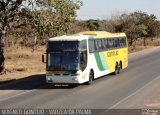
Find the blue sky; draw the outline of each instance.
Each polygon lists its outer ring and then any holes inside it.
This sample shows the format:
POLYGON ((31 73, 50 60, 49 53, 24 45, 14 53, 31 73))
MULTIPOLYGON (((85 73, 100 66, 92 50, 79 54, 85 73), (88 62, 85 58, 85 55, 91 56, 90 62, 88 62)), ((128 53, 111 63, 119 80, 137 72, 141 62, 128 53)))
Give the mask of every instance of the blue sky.
POLYGON ((111 16, 120 14, 124 12, 130 13, 138 10, 141 11, 149 13, 147 14, 152 14, 156 15, 159 20, 160 18, 160 0, 83 0, 83 5, 79 11, 77 11, 77 15, 78 15, 77 19, 83 19, 81 20, 92 19, 106 19, 111 17, 111 16))

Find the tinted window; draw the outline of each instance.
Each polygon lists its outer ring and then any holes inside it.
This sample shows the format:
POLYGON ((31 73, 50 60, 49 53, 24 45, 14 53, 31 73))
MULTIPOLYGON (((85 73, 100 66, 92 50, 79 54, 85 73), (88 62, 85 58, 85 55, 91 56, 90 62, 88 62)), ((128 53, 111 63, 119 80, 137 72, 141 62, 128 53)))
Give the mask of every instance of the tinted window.
POLYGON ((113 39, 108 39, 109 48, 112 48, 113 46, 113 39))
POLYGON ((59 51, 72 50, 72 51, 79 50, 79 41, 49 41, 48 44, 47 50, 48 52, 59 51))
POLYGON ((87 51, 82 51, 80 54, 80 68, 83 72, 87 66, 87 51))
POLYGON ((86 40, 82 40, 80 43, 80 49, 83 50, 87 50, 87 41, 86 40))
POLYGON ((117 49, 118 45, 118 40, 119 39, 115 38, 115 46, 117 49))
POLYGON ((123 46, 126 47, 126 38, 121 39, 123 40, 123 46))
POLYGON ((48 56, 48 60, 47 69, 50 70, 78 70, 79 66, 79 51, 64 51, 62 52, 56 52, 48 53, 47 58, 48 56))
POLYGON ((89 40, 89 51, 91 52, 95 51, 95 47, 94 40, 89 40))
POLYGON ((96 50, 100 50, 102 46, 101 41, 102 40, 95 40, 95 42, 96 50))
POLYGON ((119 38, 119 47, 126 47, 126 39, 124 38, 119 38))
POLYGON ((102 49, 105 50, 106 49, 105 40, 105 39, 100 40, 102 41, 102 49))

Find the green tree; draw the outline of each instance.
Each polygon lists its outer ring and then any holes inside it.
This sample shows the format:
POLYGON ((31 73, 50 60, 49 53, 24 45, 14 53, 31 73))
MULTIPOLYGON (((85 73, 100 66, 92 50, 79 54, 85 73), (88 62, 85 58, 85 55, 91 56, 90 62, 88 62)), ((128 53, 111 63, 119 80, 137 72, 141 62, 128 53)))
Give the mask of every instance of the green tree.
POLYGON ((4 66, 4 61, 5 59, 3 54, 4 40, 6 33, 7 35, 8 30, 14 26, 15 26, 15 22, 19 23, 18 22, 18 20, 20 13, 20 5, 22 4, 23 0, 0 0, 0 73, 3 70, 4 66))
MULTIPOLYGON (((8 32, 10 30, 13 28, 19 28, 23 26, 23 27, 25 27, 20 29, 24 29, 29 26, 32 31, 33 29, 32 33, 36 36, 38 35, 42 37, 44 36, 48 37, 55 36, 67 33, 70 27, 71 22, 75 19, 76 15, 76 10, 78 10, 82 4, 82 2, 78 0, 0 0, 0 70, 1 72, 4 68, 4 62, 3 47, 5 36, 8 32)), ((24 34, 28 33, 26 32, 27 33, 22 33, 24 34)))
MULTIPOLYGON (((35 25, 36 25, 38 29, 37 31, 41 34, 43 33, 44 36, 48 36, 51 37, 60 35, 67 34, 70 28, 72 23, 75 19, 76 15, 76 10, 78 10, 82 4, 82 2, 81 1, 63 0, 50 0, 50 2, 48 3, 48 7, 44 9, 44 7, 41 7, 41 10, 35 11, 35 25)), ((43 4, 47 3, 45 2, 45 0, 43 4)))
POLYGON ((88 27, 90 31, 95 31, 100 29, 101 25, 101 21, 97 20, 96 20, 90 19, 92 20, 87 20, 86 23, 87 29, 88 27))
POLYGON ((160 34, 159 31, 160 29, 159 22, 156 17, 156 16, 152 14, 150 15, 144 12, 138 11, 133 13, 127 14, 123 14, 119 17, 118 22, 119 22, 115 27, 115 31, 118 32, 126 32, 127 35, 129 40, 129 45, 132 45, 134 41, 138 40, 136 39, 139 38, 143 38, 144 42, 144 47, 146 44, 146 39, 149 37, 154 37, 160 34))

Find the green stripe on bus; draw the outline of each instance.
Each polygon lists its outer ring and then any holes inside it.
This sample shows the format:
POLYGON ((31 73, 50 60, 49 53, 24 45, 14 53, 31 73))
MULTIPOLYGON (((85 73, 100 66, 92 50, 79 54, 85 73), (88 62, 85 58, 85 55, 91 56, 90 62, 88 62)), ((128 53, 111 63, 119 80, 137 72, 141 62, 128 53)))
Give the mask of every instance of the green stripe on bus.
POLYGON ((96 62, 100 71, 104 71, 105 69, 103 66, 101 58, 99 53, 95 53, 96 62))
POLYGON ((105 70, 108 69, 107 65, 108 67, 105 57, 104 52, 100 52, 102 53, 99 53, 103 67, 105 70))

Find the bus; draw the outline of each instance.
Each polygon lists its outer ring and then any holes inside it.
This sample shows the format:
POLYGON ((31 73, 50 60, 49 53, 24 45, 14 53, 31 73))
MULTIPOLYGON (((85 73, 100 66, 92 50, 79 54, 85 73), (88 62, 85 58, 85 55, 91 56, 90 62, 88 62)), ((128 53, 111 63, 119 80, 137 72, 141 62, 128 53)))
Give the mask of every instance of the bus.
MULTIPOLYGON (((112 73, 116 74, 115 75, 120 73, 120 70, 126 68, 128 65, 128 50, 127 39, 125 33, 111 33, 103 31, 84 31, 86 32, 81 32, 77 34, 73 35, 50 38, 48 41, 46 53, 46 82, 49 83, 59 83, 76 84, 80 84, 84 83, 91 84, 93 80, 102 76, 112 73)), ((42 57, 43 63, 44 61, 44 54, 42 57)))

